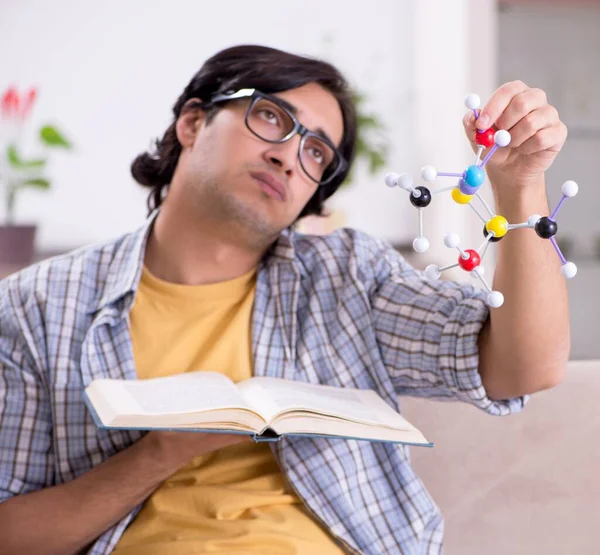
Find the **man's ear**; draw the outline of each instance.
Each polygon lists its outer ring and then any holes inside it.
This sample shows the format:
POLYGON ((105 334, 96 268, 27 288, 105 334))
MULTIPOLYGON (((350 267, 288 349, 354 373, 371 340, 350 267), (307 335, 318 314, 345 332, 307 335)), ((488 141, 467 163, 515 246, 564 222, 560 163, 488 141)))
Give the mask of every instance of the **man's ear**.
POLYGON ((205 119, 206 115, 206 111, 201 106, 201 101, 196 98, 188 100, 184 105, 175 126, 177 138, 183 149, 190 148, 193 146, 197 133, 205 119))

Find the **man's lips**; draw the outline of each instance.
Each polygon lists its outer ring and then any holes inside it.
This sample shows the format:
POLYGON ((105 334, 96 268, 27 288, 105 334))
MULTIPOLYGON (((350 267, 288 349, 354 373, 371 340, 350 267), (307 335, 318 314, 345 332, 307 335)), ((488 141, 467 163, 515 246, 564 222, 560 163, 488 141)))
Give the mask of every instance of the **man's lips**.
POLYGON ((277 196, 280 200, 285 201, 286 197, 286 188, 283 182, 279 180, 274 177, 269 173, 265 172, 250 172, 251 177, 258 181, 269 190, 269 192, 273 191, 273 196, 277 196))

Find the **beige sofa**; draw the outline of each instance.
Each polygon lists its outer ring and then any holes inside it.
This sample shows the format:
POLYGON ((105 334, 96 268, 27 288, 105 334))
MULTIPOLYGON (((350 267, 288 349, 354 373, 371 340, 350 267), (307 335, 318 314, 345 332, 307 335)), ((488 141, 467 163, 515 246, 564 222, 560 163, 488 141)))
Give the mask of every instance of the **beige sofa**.
POLYGON ((523 554, 564 555, 600 555, 600 361, 571 361, 565 380, 558 387, 534 395, 522 413, 506 417, 492 417, 468 405, 402 398, 403 413, 435 444, 435 448, 411 448, 414 466, 443 512, 446 522, 446 555, 519 555, 523 554))

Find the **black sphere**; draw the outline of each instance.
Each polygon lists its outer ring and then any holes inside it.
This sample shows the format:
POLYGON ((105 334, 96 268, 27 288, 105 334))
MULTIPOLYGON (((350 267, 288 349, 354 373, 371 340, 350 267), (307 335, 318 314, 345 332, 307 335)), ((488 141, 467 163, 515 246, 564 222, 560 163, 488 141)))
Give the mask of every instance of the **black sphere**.
POLYGON ((430 203, 432 199, 431 192, 425 186, 419 186, 414 189, 422 194, 417 198, 413 196, 412 191, 410 195, 410 200, 413 206, 419 208, 423 208, 427 207, 430 203))
POLYGON ((558 230, 557 223, 548 217, 541 217, 535 225, 535 230, 538 236, 545 239, 548 239, 555 236, 558 230))
MULTIPOLYGON (((494 243, 499 241, 504 237, 498 237, 492 236, 491 240, 489 241, 494 243)), ((483 234, 486 239, 489 233, 486 228, 486 224, 484 224, 483 230, 483 234)))

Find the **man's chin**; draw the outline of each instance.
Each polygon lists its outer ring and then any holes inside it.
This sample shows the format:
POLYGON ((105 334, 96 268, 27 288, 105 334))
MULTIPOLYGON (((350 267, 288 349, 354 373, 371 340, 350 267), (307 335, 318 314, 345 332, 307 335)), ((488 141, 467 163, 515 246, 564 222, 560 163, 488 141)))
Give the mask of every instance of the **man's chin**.
POLYGON ((290 225, 280 220, 273 212, 264 206, 259 206, 255 203, 248 203, 236 202, 229 216, 231 220, 236 226, 248 231, 248 232, 266 239, 271 238, 276 238, 282 230, 290 225))

